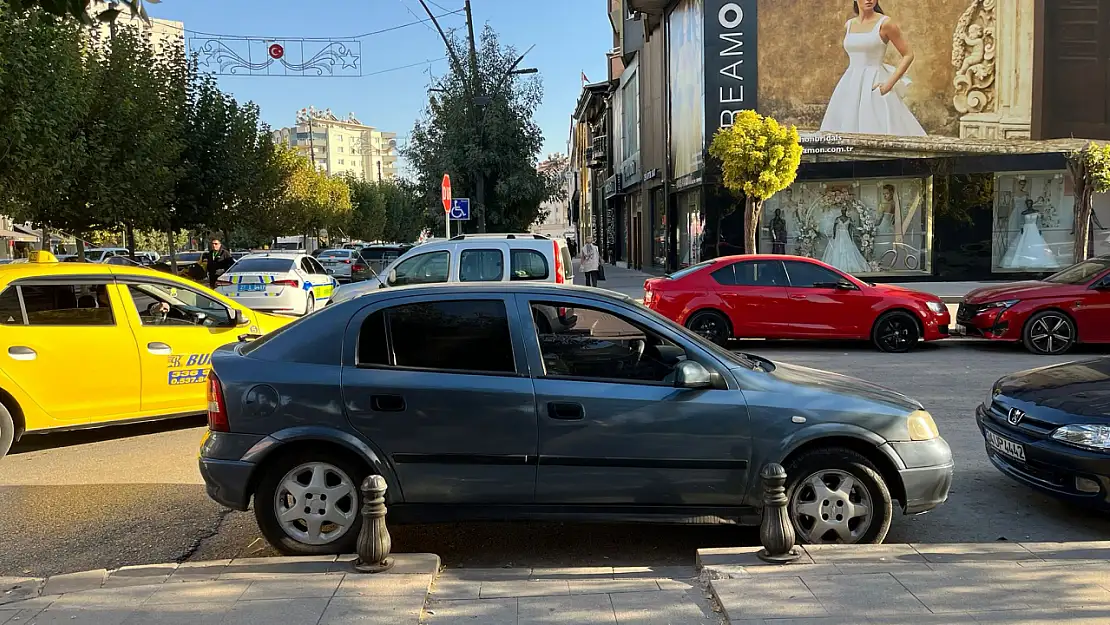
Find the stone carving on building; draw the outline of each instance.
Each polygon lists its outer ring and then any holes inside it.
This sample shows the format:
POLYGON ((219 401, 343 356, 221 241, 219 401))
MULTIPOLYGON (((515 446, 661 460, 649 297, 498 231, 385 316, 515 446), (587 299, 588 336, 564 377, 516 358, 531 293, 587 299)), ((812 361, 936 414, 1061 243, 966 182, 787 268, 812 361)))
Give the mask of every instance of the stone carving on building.
POLYGON ((956 70, 953 82, 956 91, 953 102, 956 110, 962 114, 970 114, 994 111, 997 105, 995 84, 996 70, 996 0, 974 0, 958 21, 953 39, 952 65, 956 70))

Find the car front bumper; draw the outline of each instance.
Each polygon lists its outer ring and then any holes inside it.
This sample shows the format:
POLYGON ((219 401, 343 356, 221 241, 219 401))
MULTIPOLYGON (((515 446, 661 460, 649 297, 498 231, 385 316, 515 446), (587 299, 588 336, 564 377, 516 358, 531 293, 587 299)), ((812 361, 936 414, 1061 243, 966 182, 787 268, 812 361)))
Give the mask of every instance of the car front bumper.
POLYGON ((964 328, 964 334, 969 337, 973 337, 1005 341, 1021 341, 1021 325, 1010 309, 988 309, 976 313, 970 317, 957 318, 957 322, 964 328))
POLYGON ((902 442, 889 443, 892 450, 904 463, 905 467, 898 470, 904 493, 904 514, 918 514, 932 510, 946 501, 952 484, 954 465, 949 445, 943 438, 939 437, 928 441, 902 442))
POLYGON ((1034 489, 1072 503, 1110 511, 1110 454, 1085 450, 1062 444, 1051 439, 1038 439, 1011 428, 1004 428, 997 425, 981 404, 976 410, 976 421, 982 435, 988 458, 1001 473, 1014 480, 1034 489), (1026 461, 1022 461, 1003 454, 990 445, 986 439, 986 431, 1023 446, 1026 461), (1087 481, 1088 489, 1079 490, 1081 480, 1087 481), (1098 493, 1089 487, 1098 484, 1098 493))

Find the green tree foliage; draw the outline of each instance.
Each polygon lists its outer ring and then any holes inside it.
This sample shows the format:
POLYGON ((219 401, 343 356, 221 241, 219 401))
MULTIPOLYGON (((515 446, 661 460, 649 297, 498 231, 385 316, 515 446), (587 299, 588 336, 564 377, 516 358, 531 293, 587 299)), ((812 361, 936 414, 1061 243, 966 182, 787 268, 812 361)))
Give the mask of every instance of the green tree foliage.
MULTIPOLYGON (((72 16, 82 23, 89 24, 93 23, 94 17, 90 15, 92 0, 6 0, 15 11, 24 12, 32 11, 39 8, 48 13, 58 16, 72 16)), ((112 7, 96 17, 104 21, 114 20, 126 10, 134 16, 149 22, 149 17, 145 8, 143 0, 118 0, 109 3, 112 7)), ((161 0, 146 0, 146 2, 157 4, 161 0)))
MULTIPOLYGON (((477 86, 466 76, 453 71, 439 80, 422 119, 417 122, 404 153, 415 173, 415 185, 422 205, 427 211, 427 225, 439 231, 444 229, 444 214, 440 207, 440 184, 444 172, 452 176, 453 195, 477 201, 476 184, 478 176, 484 176, 486 206, 472 206, 477 218, 483 210, 487 230, 494 232, 517 232, 525 230, 541 218, 540 205, 559 191, 549 178, 537 171, 537 162, 544 138, 533 117, 543 97, 542 82, 536 77, 523 78, 504 74, 519 56, 515 49, 501 44, 496 33, 488 25, 480 35, 477 53, 477 86)), ((466 45, 456 37, 450 37, 451 45, 461 59, 467 56, 466 45)), ((479 220, 473 218, 463 228, 476 228, 479 220)))
POLYGON ((283 232, 292 232, 314 235, 322 230, 345 228, 352 213, 351 193, 344 178, 329 176, 315 168, 308 158, 299 154, 292 148, 280 147, 276 159, 284 179, 283 192, 277 203, 276 216, 283 232))
POLYGON ((764 202, 775 194, 791 185, 795 180, 802 153, 798 132, 794 126, 784 127, 772 118, 749 110, 742 112, 735 117, 733 126, 720 129, 713 138, 709 152, 721 162, 724 186, 735 193, 743 194, 746 200, 745 219, 745 249, 750 252, 756 251, 758 226, 764 202))
POLYGON ((1094 194, 1110 191, 1110 145, 1099 145, 1092 142, 1083 150, 1072 153, 1069 157, 1069 168, 1075 183, 1075 262, 1079 262, 1088 258, 1091 220, 1094 208, 1093 202, 1094 194))
POLYGON ((347 231, 352 238, 369 241, 412 242, 418 238, 424 225, 426 212, 416 192, 416 187, 407 181, 399 180, 371 181, 348 177, 347 182, 351 192, 352 212, 347 231))

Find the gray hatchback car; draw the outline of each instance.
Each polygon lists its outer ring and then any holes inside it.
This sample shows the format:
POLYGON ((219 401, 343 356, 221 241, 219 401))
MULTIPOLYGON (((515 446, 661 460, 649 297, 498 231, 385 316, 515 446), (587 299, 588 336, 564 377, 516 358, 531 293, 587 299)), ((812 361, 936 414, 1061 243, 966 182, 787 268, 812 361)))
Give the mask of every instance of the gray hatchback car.
POLYGON ((285 554, 352 552, 359 525, 359 483, 371 472, 386 478, 391 523, 505 519, 758 524, 760 516, 759 468, 769 462, 783 463, 788 472, 789 513, 802 542, 881 542, 887 534, 896 507, 909 515, 930 510, 947 499, 953 468, 950 450, 921 404, 898 393, 856 379, 724 350, 623 296, 596 289, 536 284, 484 284, 405 287, 383 290, 316 312, 258 340, 221 347, 214 355, 209 387, 209 429, 200 451, 200 468, 211 497, 228 507, 246 511, 253 497, 256 518, 265 537, 285 554), (579 321, 573 329, 536 329, 534 309, 539 306, 575 308, 579 321))

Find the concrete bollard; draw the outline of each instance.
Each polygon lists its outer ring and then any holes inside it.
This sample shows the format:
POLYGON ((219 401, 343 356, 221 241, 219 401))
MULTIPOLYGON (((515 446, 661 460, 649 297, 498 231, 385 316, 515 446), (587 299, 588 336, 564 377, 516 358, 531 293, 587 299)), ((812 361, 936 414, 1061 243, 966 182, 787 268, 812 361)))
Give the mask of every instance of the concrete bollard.
POLYGON ((787 510, 787 500, 784 487, 787 477, 785 470, 780 464, 770 463, 764 466, 760 474, 764 493, 764 503, 759 535, 763 548, 757 555, 763 561, 775 564, 787 564, 799 559, 800 555, 795 548, 796 535, 787 510))
POLYGON ((356 546, 358 558, 354 565, 356 571, 362 573, 380 573, 393 568, 394 560, 390 557, 391 539, 385 520, 387 509, 385 505, 385 496, 387 489, 387 484, 384 478, 378 475, 370 475, 362 482, 361 491, 363 500, 362 515, 362 524, 358 537, 356 546))

